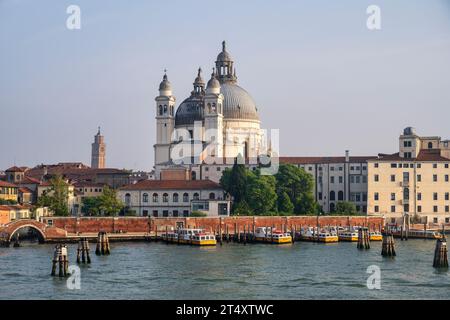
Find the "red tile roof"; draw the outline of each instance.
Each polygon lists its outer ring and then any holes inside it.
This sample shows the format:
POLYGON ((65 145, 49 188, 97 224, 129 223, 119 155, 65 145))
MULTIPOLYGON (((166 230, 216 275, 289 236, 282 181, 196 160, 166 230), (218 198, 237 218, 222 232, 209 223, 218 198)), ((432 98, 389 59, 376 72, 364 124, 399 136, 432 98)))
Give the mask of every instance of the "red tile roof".
POLYGON ((34 207, 30 205, 29 205, 0 205, 0 210, 15 210, 30 209, 34 207))
POLYGON ((207 189, 221 189, 221 186, 219 184, 209 180, 143 180, 131 185, 120 188, 120 190, 156 190, 169 189, 184 190, 207 189))
POLYGON ((439 149, 425 149, 420 151, 417 157, 418 158, 404 158, 400 157, 399 153, 389 154, 379 154, 379 156, 377 160, 386 161, 410 161, 433 162, 449 162, 450 160, 449 158, 444 158, 446 157, 441 156, 440 151, 439 149))
POLYGON ((25 176, 20 183, 23 184, 36 184, 40 185, 41 183, 41 181, 37 179, 35 179, 31 177, 25 176))
MULTIPOLYGON (((285 156, 283 157, 279 157, 279 163, 284 164, 332 164, 345 163, 346 158, 342 156, 334 157, 293 157, 285 156)), ((352 156, 348 159, 350 163, 364 163, 371 159, 376 159, 376 156, 352 156)))
POLYGON ((14 184, 4 181, 0 180, 0 187, 14 187, 18 188, 18 186, 14 184))
POLYGON ((24 193, 34 193, 28 188, 24 187, 20 187, 19 190, 19 192, 24 193))
POLYGON ((23 169, 16 166, 14 166, 12 167, 7 169, 5 172, 24 172, 24 170, 23 169))

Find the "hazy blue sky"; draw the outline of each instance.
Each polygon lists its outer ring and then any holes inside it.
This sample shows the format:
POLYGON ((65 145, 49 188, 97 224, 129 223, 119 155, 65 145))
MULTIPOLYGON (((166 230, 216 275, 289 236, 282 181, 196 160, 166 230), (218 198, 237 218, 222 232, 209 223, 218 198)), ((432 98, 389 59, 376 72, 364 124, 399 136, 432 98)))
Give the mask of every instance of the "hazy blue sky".
POLYGON ((207 79, 224 39, 235 61, 240 85, 249 91, 257 103, 263 128, 280 128, 281 150, 282 155, 343 155, 346 148, 354 155, 370 155, 382 152, 397 152, 397 136, 405 126, 415 126, 419 134, 450 137, 450 5, 448 0, 404 1, 353 0, 267 1, 258 0, 198 1, 93 1, 41 1, 0 0, 0 168, 5 169, 13 164, 32 166, 37 164, 70 161, 90 162, 90 149, 97 126, 101 125, 107 144, 107 166, 150 170, 153 165, 153 146, 155 139, 155 95, 165 67, 179 103, 190 94, 198 66, 202 66, 207 79), (371 3, 381 6, 382 31, 369 31, 366 27, 366 9, 371 3), (66 7, 74 3, 81 7, 81 30, 66 29, 66 7))

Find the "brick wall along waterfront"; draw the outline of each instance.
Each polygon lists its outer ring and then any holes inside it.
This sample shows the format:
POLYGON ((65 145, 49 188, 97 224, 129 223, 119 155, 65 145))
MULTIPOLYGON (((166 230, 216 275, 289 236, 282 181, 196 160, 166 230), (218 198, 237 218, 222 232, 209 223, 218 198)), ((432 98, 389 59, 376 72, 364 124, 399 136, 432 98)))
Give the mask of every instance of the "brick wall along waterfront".
POLYGON ((146 232, 158 230, 159 231, 164 231, 166 227, 176 227, 177 223, 181 223, 186 227, 199 227, 204 228, 208 231, 216 230, 222 218, 222 231, 225 232, 226 224, 231 234, 234 230, 235 222, 242 232, 244 226, 252 227, 254 221, 256 227, 263 226, 274 226, 278 228, 286 224, 289 230, 291 225, 297 228, 307 226, 316 226, 318 221, 321 226, 333 225, 331 226, 357 226, 368 225, 377 229, 385 223, 383 217, 375 217, 355 216, 351 217, 323 216, 318 218, 315 216, 295 216, 285 217, 263 216, 247 217, 242 216, 236 217, 184 218, 185 217, 173 218, 125 217, 103 217, 99 218, 85 217, 62 217, 44 218, 43 222, 48 224, 48 220, 52 220, 53 226, 66 230, 69 233, 89 233, 103 231, 111 233, 121 230, 127 232, 146 232))

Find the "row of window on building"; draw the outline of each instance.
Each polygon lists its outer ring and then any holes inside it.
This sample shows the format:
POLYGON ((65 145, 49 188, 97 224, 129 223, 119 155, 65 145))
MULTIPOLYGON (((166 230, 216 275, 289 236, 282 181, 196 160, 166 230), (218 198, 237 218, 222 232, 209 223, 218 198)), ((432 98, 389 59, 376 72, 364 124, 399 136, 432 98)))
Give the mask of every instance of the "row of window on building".
MULTIPOLYGON (((158 203, 159 201, 159 194, 157 193, 153 193, 152 196, 152 202, 154 203, 158 203)), ((176 202, 175 203, 179 202, 180 198, 178 193, 173 193, 172 196, 172 202, 176 202)), ((169 194, 167 193, 163 193, 162 196, 162 202, 165 203, 169 202, 169 194)), ((142 202, 147 203, 149 202, 149 195, 148 193, 144 193, 143 195, 142 193, 142 202)), ((187 193, 183 193, 182 198, 182 202, 189 202, 189 194, 187 193)), ((125 196, 125 203, 130 205, 131 201, 131 196, 128 192, 125 196)), ((211 200, 215 200, 216 196, 214 192, 209 193, 209 199, 211 200)), ((193 196, 193 200, 199 200, 199 193, 194 193, 193 196)))
MULTIPOLYGON (((403 182, 409 182, 409 172, 404 172, 403 175, 403 182)), ((396 182, 397 178, 396 175, 392 174, 394 175, 390 175, 390 181, 392 182, 396 182)), ((432 178, 434 183, 439 181, 438 176, 437 174, 433 174, 432 178)), ((374 175, 374 180, 375 182, 379 182, 380 180, 380 176, 377 174, 374 175)), ((449 176, 447 173, 443 178, 445 182, 449 182, 450 180, 449 176)), ((419 174, 417 176, 417 182, 422 182, 422 176, 423 175, 419 174)))
MULTIPOLYGON (((409 193, 410 193, 408 188, 405 188, 403 192, 403 200, 409 200, 409 193)), ((439 199, 439 194, 436 192, 434 192, 433 195, 433 199, 434 201, 438 201, 439 199)), ((449 192, 447 192, 444 194, 444 198, 446 201, 450 201, 450 196, 449 192)), ((379 201, 379 199, 380 197, 378 192, 375 192, 374 195, 374 201, 379 201)), ((417 194, 417 201, 422 201, 422 194, 423 193, 419 192, 417 194)), ((395 201, 396 199, 396 195, 395 193, 391 193, 390 199, 392 200, 390 201, 395 201)))
MULTIPOLYGON (((363 166, 350 166, 350 171, 367 171, 367 166, 365 165, 363 166)), ((331 171, 343 171, 343 166, 330 166, 329 169, 331 171)), ((299 166, 302 168, 306 170, 307 171, 313 171, 313 167, 311 166, 299 166)), ((318 169, 318 171, 323 171, 324 166, 319 166, 318 169)))
MULTIPOLYGON (((391 163, 391 168, 415 168, 420 169, 422 166, 421 162, 416 164, 412 163, 391 163)), ((444 163, 443 165, 442 163, 443 168, 449 169, 449 165, 448 163, 444 163)), ((439 164, 437 163, 433 163, 433 168, 435 169, 439 168, 439 164)), ((375 168, 379 168, 379 163, 374 163, 374 166, 375 168)))
MULTIPOLYGON (((402 206, 402 210, 407 213, 410 212, 410 208, 408 204, 406 204, 402 206)), ((442 211, 438 210, 442 207, 435 205, 431 208, 433 208, 433 213, 438 213, 442 211)), ((395 213, 399 211, 397 211, 397 206, 393 205, 392 205, 390 209, 391 213, 395 213)), ((444 208, 445 213, 449 213, 450 211, 450 207, 449 205, 445 205, 444 208)), ((420 205, 417 206, 417 211, 418 213, 422 213, 423 211, 423 207, 420 205)), ((381 212, 380 211, 380 207, 377 205, 374 206, 374 211, 377 213, 381 212)))
MULTIPOLYGON (((153 217, 188 217, 189 215, 189 210, 182 210, 184 211, 174 210, 171 211, 167 210, 153 210, 152 209, 151 214, 153 217)), ((149 210, 143 210, 142 212, 142 216, 149 216, 150 212, 149 210)))
MULTIPOLYGON (((367 176, 363 175, 351 175, 350 178, 350 183, 354 184, 355 182, 356 184, 363 183, 367 183, 367 176)), ((336 176, 330 176, 330 183, 332 184, 337 183, 342 184, 344 179, 344 177, 343 176, 339 176, 335 177, 336 176), (336 179, 337 177, 337 181, 336 179)), ((323 177, 321 176, 318 177, 318 182, 319 184, 323 184, 323 177)))

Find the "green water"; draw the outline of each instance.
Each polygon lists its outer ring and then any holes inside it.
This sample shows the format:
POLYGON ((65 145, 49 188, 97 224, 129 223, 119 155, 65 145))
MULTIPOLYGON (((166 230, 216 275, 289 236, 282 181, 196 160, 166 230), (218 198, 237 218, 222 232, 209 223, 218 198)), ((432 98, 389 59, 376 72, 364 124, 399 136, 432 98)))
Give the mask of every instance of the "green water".
MULTIPOLYGON (((130 242, 126 243, 111 243, 112 254, 108 256, 92 256, 92 264, 81 267, 81 289, 69 290, 64 279, 50 277, 53 246, 24 243, 22 248, 0 248, 0 299, 241 299, 450 299, 450 273, 433 269, 432 264, 435 241, 425 240, 412 240, 401 242, 397 239, 396 246, 398 256, 394 259, 380 257, 381 242, 372 242, 371 250, 358 250, 355 243, 320 244, 301 242, 289 245, 248 244, 226 244, 222 246, 203 248, 185 245, 169 245, 161 243, 130 242), (381 290, 368 290, 366 283, 368 277, 367 268, 371 265, 379 266, 381 273, 381 290)), ((70 263, 75 264, 76 244, 69 245, 70 263)), ((96 248, 91 243, 91 250, 96 248)))

